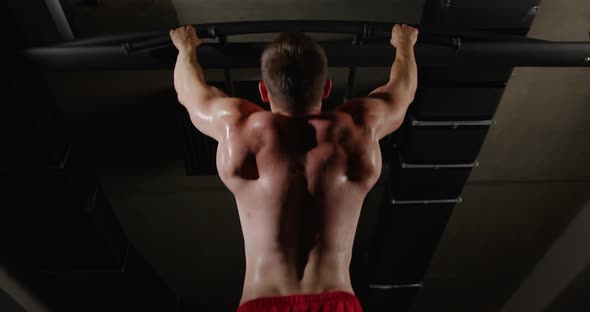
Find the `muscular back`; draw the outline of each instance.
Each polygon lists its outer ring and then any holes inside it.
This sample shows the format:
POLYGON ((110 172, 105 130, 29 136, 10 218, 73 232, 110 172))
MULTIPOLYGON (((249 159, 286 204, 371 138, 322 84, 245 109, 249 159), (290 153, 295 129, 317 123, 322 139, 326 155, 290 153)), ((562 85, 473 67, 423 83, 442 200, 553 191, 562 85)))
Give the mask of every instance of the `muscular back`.
POLYGON ((366 195, 378 179, 381 171, 381 156, 378 141, 374 140, 363 128, 356 125, 348 113, 336 112, 291 118, 265 111, 251 114, 247 120, 237 126, 228 138, 219 142, 217 157, 217 166, 220 177, 235 196, 245 242, 246 258, 246 276, 242 301, 271 293, 306 292, 306 284, 319 286, 322 273, 333 283, 332 287, 349 289, 349 280, 328 275, 332 271, 336 274, 347 274, 354 237, 363 201, 366 195), (279 285, 293 285, 292 290, 275 289, 279 285))
MULTIPOLYGON (((264 111, 258 106, 246 100, 231 98, 216 88, 207 85, 202 70, 196 58, 195 47, 201 44, 192 26, 185 26, 171 31, 172 41, 179 51, 174 73, 174 83, 179 102, 186 107, 192 121, 198 130, 218 141, 217 167, 221 178, 235 196, 245 241, 246 271, 242 301, 265 296, 316 293, 337 290, 353 292, 348 273, 354 237, 363 200, 378 178, 381 168, 381 158, 378 140, 396 130, 401 124, 417 89, 417 69, 413 49, 419 31, 411 27, 397 25, 393 28, 391 43, 396 49, 396 59, 391 69, 389 81, 363 98, 354 99, 338 107, 335 112, 292 118, 264 111)), ((296 56, 298 74, 306 67, 315 66, 324 77, 326 65, 325 55, 304 36, 278 37, 272 44, 289 46, 296 56), (316 53, 311 62, 301 62, 298 58, 316 53)), ((328 79, 321 93, 300 102, 318 105, 320 100, 328 96, 331 85, 328 79)), ((272 102, 265 85, 261 81, 259 88, 262 100, 272 102)), ((278 69, 273 70, 262 64, 263 73, 276 72, 284 76, 290 74, 278 69)), ((299 88, 284 90, 275 94, 292 96, 299 88)), ((293 59, 290 51, 283 59, 293 59)), ((317 77, 303 80, 315 81, 317 77)))

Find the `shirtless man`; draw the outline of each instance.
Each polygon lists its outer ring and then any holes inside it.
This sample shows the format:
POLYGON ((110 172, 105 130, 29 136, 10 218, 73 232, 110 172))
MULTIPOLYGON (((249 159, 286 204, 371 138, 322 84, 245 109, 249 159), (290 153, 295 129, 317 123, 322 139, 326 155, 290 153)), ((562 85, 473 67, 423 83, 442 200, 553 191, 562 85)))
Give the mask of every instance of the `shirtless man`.
POLYGON ((235 197, 245 243, 246 271, 239 311, 265 311, 273 306, 276 311, 308 311, 361 311, 361 306, 352 288, 349 273, 354 237, 363 201, 380 176, 382 163, 379 140, 398 129, 415 94, 417 86, 417 68, 413 51, 418 35, 417 29, 404 25, 394 25, 390 42, 397 50, 388 83, 376 89, 366 97, 354 99, 330 112, 321 112, 321 103, 330 93, 331 81, 327 79, 327 61, 324 51, 306 35, 299 33, 281 33, 265 50, 261 58, 262 81, 258 84, 262 101, 270 103, 271 112, 243 99, 229 97, 217 88, 207 85, 196 55, 196 49, 201 43, 193 27, 185 26, 170 31, 171 38, 179 52, 174 73, 174 83, 179 102, 186 108, 196 129, 218 141, 217 164, 219 176, 235 197))

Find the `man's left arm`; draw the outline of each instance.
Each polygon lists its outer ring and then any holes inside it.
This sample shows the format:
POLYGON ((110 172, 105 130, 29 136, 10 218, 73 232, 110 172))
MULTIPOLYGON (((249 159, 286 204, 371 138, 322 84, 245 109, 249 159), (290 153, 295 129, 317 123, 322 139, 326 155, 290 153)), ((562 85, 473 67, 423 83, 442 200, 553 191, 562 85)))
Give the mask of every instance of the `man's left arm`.
POLYGON ((174 84, 178 97, 179 102, 186 108, 194 125, 201 132, 219 141, 229 134, 238 123, 254 112, 264 110, 255 104, 243 99, 229 97, 222 91, 206 83, 203 71, 197 60, 196 48, 201 42, 192 26, 184 26, 170 31, 170 35, 174 44, 179 51, 174 72, 174 84))

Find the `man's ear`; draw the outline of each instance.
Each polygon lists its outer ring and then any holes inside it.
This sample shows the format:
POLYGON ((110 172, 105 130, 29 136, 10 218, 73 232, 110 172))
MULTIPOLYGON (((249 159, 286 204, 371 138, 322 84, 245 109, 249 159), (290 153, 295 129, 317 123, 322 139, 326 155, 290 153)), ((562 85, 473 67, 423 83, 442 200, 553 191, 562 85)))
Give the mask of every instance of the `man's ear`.
POLYGON ((325 99, 329 97, 331 91, 332 85, 332 81, 330 80, 326 80, 324 87, 323 92, 322 98, 325 99))
POLYGON ((260 81, 259 84, 259 90, 261 98, 261 99, 264 103, 268 103, 269 102, 268 93, 267 89, 263 81, 260 81))

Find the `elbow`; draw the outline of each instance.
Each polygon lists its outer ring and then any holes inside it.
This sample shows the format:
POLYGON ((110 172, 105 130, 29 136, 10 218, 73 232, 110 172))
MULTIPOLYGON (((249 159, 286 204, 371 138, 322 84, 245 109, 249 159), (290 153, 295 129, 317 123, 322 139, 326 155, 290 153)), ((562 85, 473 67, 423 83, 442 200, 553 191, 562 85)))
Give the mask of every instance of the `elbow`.
POLYGON ((405 98, 406 101, 408 101, 408 105, 409 104, 414 101, 417 90, 417 85, 412 83, 410 83, 410 84, 406 86, 404 94, 406 95, 405 98))
POLYGON ((407 100, 408 102, 408 106, 414 102, 415 98, 416 91, 414 89, 414 91, 409 94, 411 95, 409 95, 407 100))
POLYGON ((182 103, 184 98, 184 94, 183 89, 177 80, 175 78, 174 85, 174 89, 176 93, 178 102, 182 103))
POLYGON ((414 102, 416 93, 416 88, 412 86, 409 86, 408 88, 401 93, 401 101, 402 101, 404 105, 408 106, 414 102))
POLYGON ((405 116, 395 116, 393 121, 391 125, 390 133, 397 131, 402 125, 405 119, 405 116))
POLYGON ((417 92, 417 84, 413 84, 410 89, 410 101, 413 102, 415 98, 415 96, 417 92))
POLYGON ((186 107, 186 105, 185 103, 187 102, 186 97, 182 92, 177 92, 177 100, 182 106, 186 107))
POLYGON ((186 108, 186 105, 184 104, 184 100, 180 97, 177 98, 179 104, 184 107, 186 108))

